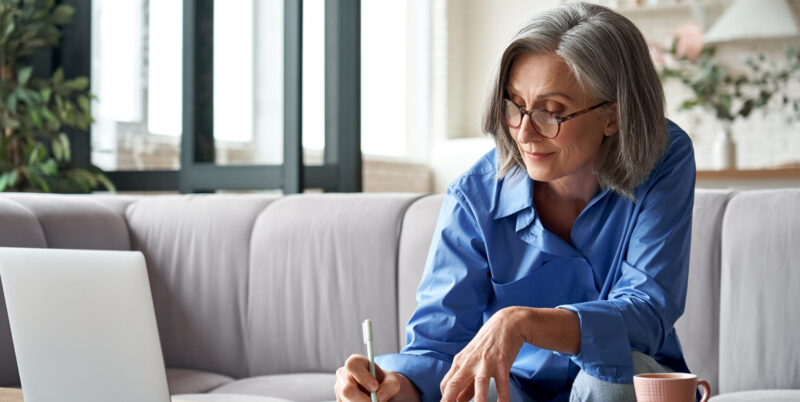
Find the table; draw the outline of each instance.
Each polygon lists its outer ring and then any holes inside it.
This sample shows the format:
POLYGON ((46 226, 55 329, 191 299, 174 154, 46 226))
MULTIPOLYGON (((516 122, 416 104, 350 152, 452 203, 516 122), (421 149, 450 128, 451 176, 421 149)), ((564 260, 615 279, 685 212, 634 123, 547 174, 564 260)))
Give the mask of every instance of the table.
MULTIPOLYGON (((24 402, 23 396, 22 394, 22 390, 17 388, 4 388, 0 387, 0 402, 24 402)), ((191 402, 189 401, 175 399, 172 399, 173 402, 191 402)))

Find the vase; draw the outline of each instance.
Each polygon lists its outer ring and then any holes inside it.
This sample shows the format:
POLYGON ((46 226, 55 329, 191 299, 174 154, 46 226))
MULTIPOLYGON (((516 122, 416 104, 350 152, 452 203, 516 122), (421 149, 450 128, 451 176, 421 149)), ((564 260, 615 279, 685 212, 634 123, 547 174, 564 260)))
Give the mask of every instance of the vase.
POLYGON ((721 120, 717 126, 717 129, 713 145, 714 168, 718 170, 728 170, 736 168, 736 145, 733 139, 731 129, 731 122, 726 120, 721 120))

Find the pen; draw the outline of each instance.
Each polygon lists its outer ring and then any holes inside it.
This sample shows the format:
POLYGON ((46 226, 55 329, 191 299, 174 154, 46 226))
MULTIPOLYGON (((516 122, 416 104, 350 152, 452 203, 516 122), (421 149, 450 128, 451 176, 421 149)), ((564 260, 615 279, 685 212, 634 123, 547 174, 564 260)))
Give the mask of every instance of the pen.
MULTIPOLYGON (((369 363, 369 369, 372 376, 377 379, 376 374, 374 360, 373 342, 372 327, 372 323, 370 319, 367 319, 362 323, 363 337, 364 342, 367 346, 367 351, 369 363)), ((371 392, 371 402, 378 402, 378 400, 376 392, 371 392)))

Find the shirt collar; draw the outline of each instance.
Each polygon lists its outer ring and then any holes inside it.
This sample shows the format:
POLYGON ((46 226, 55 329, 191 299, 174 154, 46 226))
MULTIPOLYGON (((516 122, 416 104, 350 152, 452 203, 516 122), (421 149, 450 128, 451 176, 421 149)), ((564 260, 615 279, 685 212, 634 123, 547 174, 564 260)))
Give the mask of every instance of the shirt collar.
POLYGON ((498 219, 506 217, 533 206, 533 180, 524 172, 515 168, 502 179, 496 181, 494 200, 494 219, 498 219))
MULTIPOLYGON (((509 172, 504 178, 496 181, 494 199, 494 219, 500 219, 514 214, 525 209, 533 207, 533 181, 525 172, 521 172, 517 168, 509 172)), ((600 189, 586 207, 587 209, 611 192, 611 188, 605 187, 600 189)))

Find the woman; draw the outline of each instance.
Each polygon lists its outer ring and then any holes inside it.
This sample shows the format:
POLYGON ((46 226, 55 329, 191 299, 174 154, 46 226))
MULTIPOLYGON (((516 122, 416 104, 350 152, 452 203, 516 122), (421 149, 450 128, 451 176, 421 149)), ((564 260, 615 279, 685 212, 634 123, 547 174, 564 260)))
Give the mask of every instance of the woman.
POLYGON ((571 2, 534 17, 512 40, 502 56, 484 118, 483 130, 494 137, 497 146, 448 187, 417 298, 418 306, 407 327, 408 346, 399 354, 379 356, 377 379, 369 375, 366 358, 354 354, 337 373, 336 395, 339 400, 368 401, 368 391, 377 390, 379 400, 486 400, 585 400, 634 401, 632 377, 637 372, 688 371, 674 327, 685 306, 695 174, 693 147, 684 131, 665 119, 663 91, 643 37, 629 20, 601 6, 571 2))

